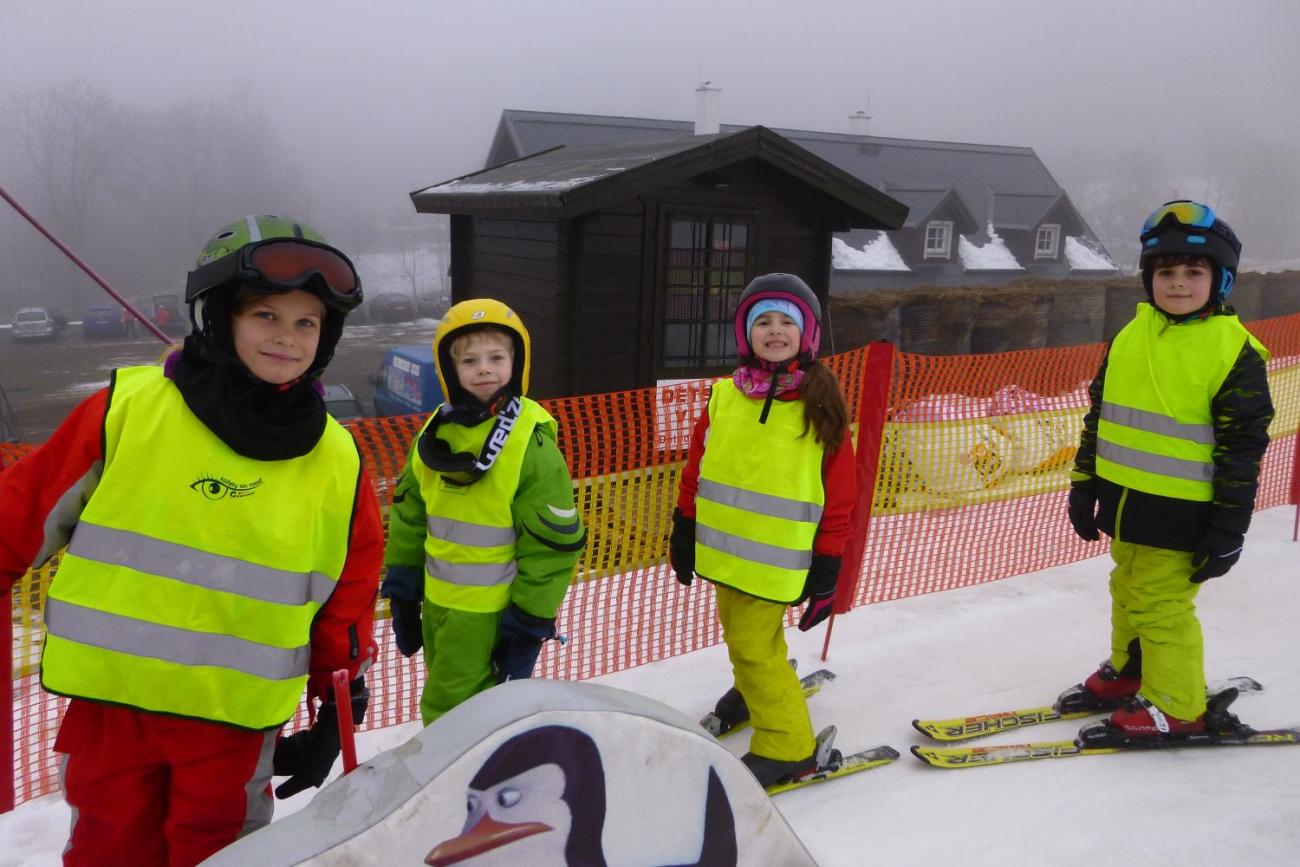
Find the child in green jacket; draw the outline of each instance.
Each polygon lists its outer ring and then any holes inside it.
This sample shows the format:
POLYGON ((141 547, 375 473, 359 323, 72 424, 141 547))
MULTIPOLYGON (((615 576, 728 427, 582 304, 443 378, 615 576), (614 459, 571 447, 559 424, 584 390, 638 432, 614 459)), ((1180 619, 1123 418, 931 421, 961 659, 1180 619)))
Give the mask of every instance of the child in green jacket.
POLYGON ((555 636, 555 618, 586 540, 565 459, 556 443, 556 422, 540 405, 527 398, 530 340, 520 317, 499 301, 476 298, 451 307, 432 339, 435 364, 445 398, 418 435, 394 495, 385 560, 388 570, 380 592, 390 599, 394 633, 399 652, 409 657, 423 646, 428 675, 419 706, 426 726, 456 705, 497 683, 530 676, 544 641, 555 636))

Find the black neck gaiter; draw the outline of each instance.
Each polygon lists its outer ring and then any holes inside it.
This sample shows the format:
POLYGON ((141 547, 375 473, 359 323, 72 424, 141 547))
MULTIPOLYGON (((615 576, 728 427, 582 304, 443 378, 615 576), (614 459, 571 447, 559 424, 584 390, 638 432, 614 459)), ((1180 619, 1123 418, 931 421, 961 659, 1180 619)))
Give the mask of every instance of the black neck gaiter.
POLYGON ((257 379, 231 354, 224 352, 196 330, 188 336, 172 377, 187 406, 210 431, 241 456, 264 461, 291 459, 305 455, 316 446, 326 428, 326 410, 313 378, 304 377, 291 384, 276 386, 257 379))

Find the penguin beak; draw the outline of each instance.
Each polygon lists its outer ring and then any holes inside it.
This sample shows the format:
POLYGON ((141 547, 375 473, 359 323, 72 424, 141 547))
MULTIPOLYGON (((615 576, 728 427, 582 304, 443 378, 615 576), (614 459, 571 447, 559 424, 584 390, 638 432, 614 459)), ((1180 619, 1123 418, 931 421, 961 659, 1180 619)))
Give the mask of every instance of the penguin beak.
POLYGON ((529 836, 553 830, 551 826, 538 822, 530 822, 513 824, 497 822, 485 814, 473 827, 456 837, 442 842, 429 852, 423 863, 432 867, 444 867, 456 864, 491 850, 529 836))

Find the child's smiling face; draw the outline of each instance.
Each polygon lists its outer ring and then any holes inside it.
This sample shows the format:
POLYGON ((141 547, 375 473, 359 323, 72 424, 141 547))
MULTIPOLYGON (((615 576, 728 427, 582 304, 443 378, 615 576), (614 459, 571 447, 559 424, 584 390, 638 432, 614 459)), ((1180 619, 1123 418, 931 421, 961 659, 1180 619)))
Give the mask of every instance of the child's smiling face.
POLYGON ((800 339, 800 330, 796 322, 786 314, 776 311, 767 311, 758 316, 751 329, 749 339, 752 350, 759 359, 773 363, 784 362, 796 356, 798 352, 800 339))
POLYGON ((314 295, 301 289, 281 294, 259 296, 247 307, 233 316, 232 326, 234 346, 238 358, 259 380, 276 385, 291 382, 306 373, 315 358, 325 311, 323 302, 314 295))
POLYGON ((513 370, 514 343, 510 337, 496 331, 476 331, 456 338, 449 347, 459 384, 481 402, 486 403, 500 389, 510 382, 513 370))
POLYGON ((1201 310, 1209 301, 1213 276, 1213 270, 1207 262, 1195 260, 1189 263, 1157 265, 1152 274, 1152 294, 1157 307, 1175 317, 1201 310))

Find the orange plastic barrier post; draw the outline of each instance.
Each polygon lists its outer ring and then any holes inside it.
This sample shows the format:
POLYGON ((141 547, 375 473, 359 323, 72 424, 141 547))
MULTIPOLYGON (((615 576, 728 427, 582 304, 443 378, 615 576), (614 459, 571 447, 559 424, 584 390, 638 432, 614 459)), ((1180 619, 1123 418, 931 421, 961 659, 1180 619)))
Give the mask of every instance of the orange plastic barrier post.
POLYGON ((6 590, 0 596, 0 648, 4 648, 3 657, 4 661, 0 668, 0 720, 5 721, 0 738, 0 765, 4 770, 0 785, 0 813, 11 812, 15 806, 15 782, 16 772, 13 733, 13 662, 12 613, 13 599, 11 590, 6 590))
POLYGON ((1300 429, 1295 436, 1295 448, 1292 461, 1291 474, 1290 501, 1295 507, 1295 516, 1293 530, 1293 542, 1300 538, 1300 429))
POLYGON ((836 615, 850 610, 861 576, 861 569, 873 502, 873 498, 879 466, 879 459, 894 362, 894 346, 886 341, 868 345, 864 366, 857 419, 858 435, 855 458, 857 473, 857 497, 851 521, 854 531, 845 549, 832 614, 828 620, 821 660, 827 659, 831 635, 836 615), (843 576, 853 576, 855 580, 846 581, 843 576))
POLYGON ((355 727, 352 713, 348 673, 345 668, 333 672, 332 679, 338 717, 338 728, 343 764, 344 774, 349 773, 357 767, 355 740, 355 727))

